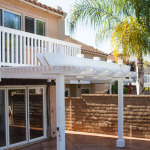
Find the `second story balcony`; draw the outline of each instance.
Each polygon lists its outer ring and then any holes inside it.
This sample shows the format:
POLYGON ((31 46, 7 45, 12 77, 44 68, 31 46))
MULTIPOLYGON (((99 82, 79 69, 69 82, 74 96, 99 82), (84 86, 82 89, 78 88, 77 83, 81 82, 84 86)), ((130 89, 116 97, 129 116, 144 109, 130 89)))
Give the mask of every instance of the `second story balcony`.
POLYGON ((8 28, 0 26, 0 66, 19 66, 40 65, 37 59, 37 53, 41 53, 46 52, 54 53, 56 52, 56 48, 59 47, 63 48, 64 52, 65 55, 74 56, 81 53, 81 46, 67 42, 51 38, 34 34, 26 32, 8 28))

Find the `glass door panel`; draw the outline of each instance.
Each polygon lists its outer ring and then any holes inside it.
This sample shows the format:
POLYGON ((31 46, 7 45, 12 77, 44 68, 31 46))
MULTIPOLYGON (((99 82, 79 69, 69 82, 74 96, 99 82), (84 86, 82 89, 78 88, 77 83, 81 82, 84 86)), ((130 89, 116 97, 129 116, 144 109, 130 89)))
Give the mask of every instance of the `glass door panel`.
POLYGON ((42 131, 44 131, 43 118, 43 88, 36 88, 34 89, 29 89, 29 119, 30 135, 30 140, 44 136, 44 132, 42 131))
POLYGON ((13 144, 21 142, 26 141, 26 106, 25 93, 25 89, 11 89, 13 90, 8 90, 8 102, 9 118, 9 138, 10 144, 13 144))
POLYGON ((6 131, 5 116, 5 90, 0 90, 0 147, 2 147, 6 146, 6 131))

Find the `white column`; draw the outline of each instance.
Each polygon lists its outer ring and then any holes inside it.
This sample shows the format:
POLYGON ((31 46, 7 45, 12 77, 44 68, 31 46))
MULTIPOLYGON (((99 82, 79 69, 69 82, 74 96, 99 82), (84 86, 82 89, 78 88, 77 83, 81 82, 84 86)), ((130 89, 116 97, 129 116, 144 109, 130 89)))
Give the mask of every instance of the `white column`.
POLYGON ((109 83, 109 94, 112 94, 112 83, 109 83))
POLYGON ((125 140, 123 138, 123 78, 119 78, 118 81, 118 140, 116 142, 117 147, 122 147, 120 148, 125 147, 125 140))
POLYGON ((64 90, 65 92, 64 88, 65 90, 64 81, 64 75, 60 74, 62 75, 58 75, 56 78, 56 112, 57 128, 57 150, 65 150, 65 103, 64 90))

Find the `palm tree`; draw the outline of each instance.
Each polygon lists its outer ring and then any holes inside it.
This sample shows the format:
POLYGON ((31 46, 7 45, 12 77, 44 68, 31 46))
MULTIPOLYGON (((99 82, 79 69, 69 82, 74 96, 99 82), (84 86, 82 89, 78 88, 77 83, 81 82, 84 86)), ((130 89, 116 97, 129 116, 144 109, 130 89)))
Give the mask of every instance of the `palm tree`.
POLYGON ((124 22, 116 24, 111 36, 111 40, 114 46, 116 53, 121 49, 122 49, 122 53, 121 55, 125 58, 129 58, 131 54, 136 56, 137 58, 136 68, 138 80, 137 85, 137 94, 141 94, 144 93, 144 78, 143 59, 143 55, 146 55, 148 52, 147 48, 148 46, 148 32, 144 25, 140 24, 137 20, 138 19, 133 19, 131 16, 129 21, 125 18, 124 22))
MULTIPOLYGON (((145 44, 147 41, 148 37, 147 30, 149 30, 149 15, 147 15, 147 12, 149 12, 149 6, 147 0, 80 0, 79 2, 75 3, 75 4, 72 11, 70 21, 70 25, 71 33, 75 28, 79 21, 81 21, 87 24, 90 23, 97 31, 97 39, 101 39, 104 37, 116 37, 116 38, 112 38, 112 42, 117 42, 117 37, 120 32, 115 31, 118 29, 120 23, 122 26, 124 30, 122 30, 121 34, 123 35, 126 30, 125 26, 124 26, 128 19, 130 22, 128 22, 129 27, 130 27, 135 23, 134 20, 136 20, 136 28, 130 28, 130 31, 131 30, 136 29, 136 32, 140 32, 140 28, 138 27, 142 26, 142 32, 143 30, 146 34, 142 35, 143 36, 138 39, 137 37, 136 40, 140 40, 142 39, 143 44, 140 45, 140 48, 132 50, 137 47, 132 47, 130 46, 134 44, 133 42, 132 44, 133 40, 129 40, 127 48, 124 48, 124 46, 120 46, 123 44, 123 41, 120 41, 120 45, 118 45, 118 48, 122 47, 124 56, 129 56, 129 54, 136 54, 137 58, 138 84, 138 88, 136 88, 140 90, 136 93, 143 94, 144 90, 144 84, 143 63, 143 55, 147 53, 148 53, 149 44, 145 44), (130 19, 131 17, 135 19, 130 19), (145 6, 144 5, 144 4, 148 4, 145 6), (126 17, 127 19, 123 19, 126 17)), ((128 34, 128 39, 133 38, 132 34, 128 34)))

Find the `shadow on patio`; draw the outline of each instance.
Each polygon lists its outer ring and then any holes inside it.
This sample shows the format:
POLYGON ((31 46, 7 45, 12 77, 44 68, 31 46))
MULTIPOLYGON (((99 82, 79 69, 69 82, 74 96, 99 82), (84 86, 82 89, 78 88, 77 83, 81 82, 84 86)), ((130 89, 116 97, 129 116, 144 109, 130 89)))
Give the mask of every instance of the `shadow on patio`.
MULTIPOLYGON (((126 139, 126 148, 120 149, 121 148, 116 148, 116 137, 112 136, 102 135, 98 134, 86 133, 80 132, 66 131, 66 150, 146 150, 150 149, 150 140, 134 139, 126 139)), ((32 144, 21 148, 18 148, 18 150, 56 150, 56 139, 50 139, 52 140, 47 140, 37 143, 32 144)))

